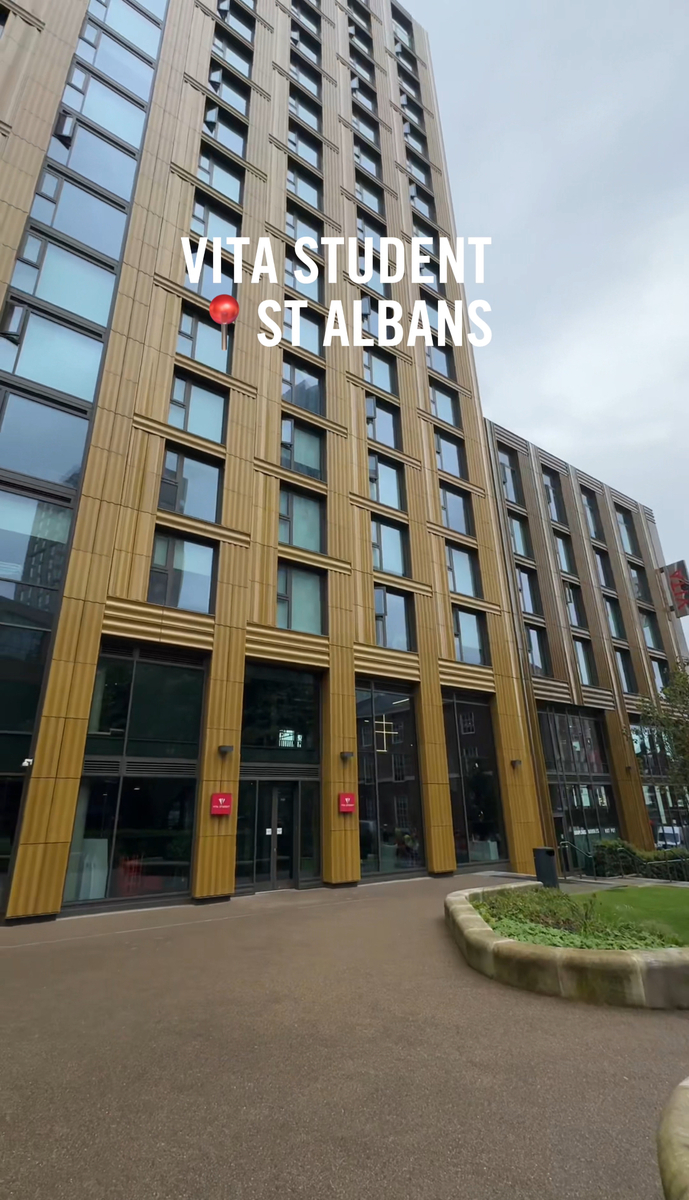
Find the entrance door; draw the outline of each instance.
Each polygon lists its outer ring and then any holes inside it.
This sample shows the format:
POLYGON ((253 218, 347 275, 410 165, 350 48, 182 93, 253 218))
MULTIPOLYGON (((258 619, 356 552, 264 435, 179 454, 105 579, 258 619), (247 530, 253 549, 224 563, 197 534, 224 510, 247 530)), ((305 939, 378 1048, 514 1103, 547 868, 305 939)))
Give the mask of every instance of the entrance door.
POLYGON ((259 782, 258 793, 256 837, 255 882, 271 888, 293 887, 296 881, 295 864, 295 839, 296 827, 295 816, 297 804, 298 783, 259 782))

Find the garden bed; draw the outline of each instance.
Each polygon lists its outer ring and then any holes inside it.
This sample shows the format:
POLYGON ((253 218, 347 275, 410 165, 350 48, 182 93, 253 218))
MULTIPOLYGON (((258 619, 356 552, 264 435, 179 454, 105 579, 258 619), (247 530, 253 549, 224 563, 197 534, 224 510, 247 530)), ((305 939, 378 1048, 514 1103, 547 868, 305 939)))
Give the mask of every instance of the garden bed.
POLYGON ((606 892, 574 896, 555 890, 508 891, 500 889, 472 902, 477 911, 496 933, 525 943, 592 950, 650 950, 683 945, 687 942, 667 921, 668 911, 689 922, 689 889, 655 888, 621 888, 606 892), (674 896, 665 897, 672 891, 679 893, 682 903, 678 904, 674 896), (653 892, 653 896, 644 897, 644 892, 653 892))
POLYGON ((499 905, 514 912, 514 899, 508 903, 497 899, 501 894, 526 897, 521 903, 522 928, 537 911, 542 914, 547 905, 560 903, 542 898, 541 884, 528 883, 450 893, 445 900, 446 921, 464 957, 472 968, 501 982, 540 993, 593 1003, 650 1008, 689 1008, 689 949, 678 944, 679 939, 664 930, 644 929, 627 922, 601 920, 596 908, 582 934, 582 919, 573 914, 571 924, 580 924, 578 929, 559 928, 553 923, 547 928, 541 920, 532 922, 537 928, 532 941, 518 939, 492 927, 481 915, 481 905, 487 905, 494 914, 499 905), (551 941, 568 935, 617 939, 614 943, 595 946, 551 941), (635 939, 633 948, 626 948, 619 943, 627 937, 635 939), (541 940, 545 933, 550 943, 541 940), (526 899, 531 893, 536 899, 526 899))

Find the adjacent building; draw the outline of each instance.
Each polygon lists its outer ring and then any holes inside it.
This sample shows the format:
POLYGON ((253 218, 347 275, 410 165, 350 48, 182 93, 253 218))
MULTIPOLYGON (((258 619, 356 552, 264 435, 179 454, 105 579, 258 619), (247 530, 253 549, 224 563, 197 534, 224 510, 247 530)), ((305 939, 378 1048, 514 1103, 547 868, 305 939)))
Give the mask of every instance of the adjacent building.
POLYGON ((548 844, 567 844, 570 862, 584 866, 596 840, 621 836, 644 848, 689 844, 688 798, 668 787, 666 749, 641 720, 641 698, 661 693, 672 669, 687 658, 687 648, 662 568, 663 558, 652 511, 492 422, 487 422, 496 490, 502 501, 501 528, 540 794, 543 798, 543 827, 548 844))
POLYGON ((46 916, 85 905, 218 897, 262 887, 352 884, 364 878, 501 863, 529 871, 533 847, 555 837, 595 836, 574 810, 594 805, 603 825, 649 845, 651 836, 634 749, 647 756, 650 815, 659 823, 664 764, 627 720, 681 648, 656 571, 659 559, 648 512, 621 498, 639 542, 627 552, 612 493, 483 421, 470 347, 323 347, 328 302, 363 300, 366 330, 375 338, 379 299, 396 299, 409 317, 415 300, 462 299, 459 287, 439 281, 437 239, 455 234, 427 38, 401 7, 386 0, 208 0, 9 0, 0 6, 0 634, 0 894, 7 919, 46 916), (298 282, 294 241, 302 236, 432 238, 436 247, 423 283, 298 282), (229 253, 219 288, 207 263, 196 285, 185 274, 180 237, 272 237, 285 283, 249 285, 250 254, 237 286, 229 253), (300 346, 259 347, 257 303, 307 298, 300 346), (218 291, 236 293, 242 313, 225 350, 207 304, 218 291), (560 480, 568 517, 550 520, 539 474, 543 462, 560 480), (604 535, 587 541, 581 485, 599 502, 604 535), (535 570, 543 606, 519 613, 517 583, 535 570), (570 634, 565 587, 582 592, 587 621, 570 634), (609 554, 614 583, 596 586, 597 554, 609 554), (572 571, 555 559, 558 535, 573 543, 572 571), (613 640, 602 618, 615 599, 623 621, 613 640), (635 597, 626 563, 646 577, 650 598, 635 597), (576 727, 599 749, 575 748, 576 727), (533 542, 510 542, 520 521, 533 542), (507 477, 522 481, 513 497, 502 489, 507 477), (226 817, 211 811, 226 796, 226 817))

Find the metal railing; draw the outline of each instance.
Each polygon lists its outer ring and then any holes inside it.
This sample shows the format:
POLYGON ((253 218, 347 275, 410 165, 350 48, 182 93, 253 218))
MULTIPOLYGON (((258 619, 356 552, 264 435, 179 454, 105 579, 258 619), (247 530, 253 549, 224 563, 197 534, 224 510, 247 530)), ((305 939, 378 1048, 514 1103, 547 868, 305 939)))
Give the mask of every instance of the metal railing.
POLYGON ((586 876, 598 879, 625 877, 635 877, 670 882, 689 882, 689 856, 653 860, 647 859, 624 847, 605 850, 605 863, 598 861, 595 854, 584 850, 570 841, 563 839, 558 845, 560 869, 565 880, 570 876, 581 877, 586 876))

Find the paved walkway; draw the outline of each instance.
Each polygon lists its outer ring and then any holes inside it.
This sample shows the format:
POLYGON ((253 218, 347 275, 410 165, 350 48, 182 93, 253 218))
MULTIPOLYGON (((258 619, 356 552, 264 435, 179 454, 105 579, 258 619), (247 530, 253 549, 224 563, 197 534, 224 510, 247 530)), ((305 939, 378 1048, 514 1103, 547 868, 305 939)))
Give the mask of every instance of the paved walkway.
POLYGON ((659 1200, 654 1134, 660 1110, 676 1084, 689 1074, 689 1015, 596 1009, 511 990, 474 973, 465 965, 442 923, 442 899, 449 890, 486 879, 465 876, 460 880, 413 880, 348 890, 266 894, 216 905, 97 916, 0 929, 0 1192, 5 1200, 548 1200, 659 1200))

